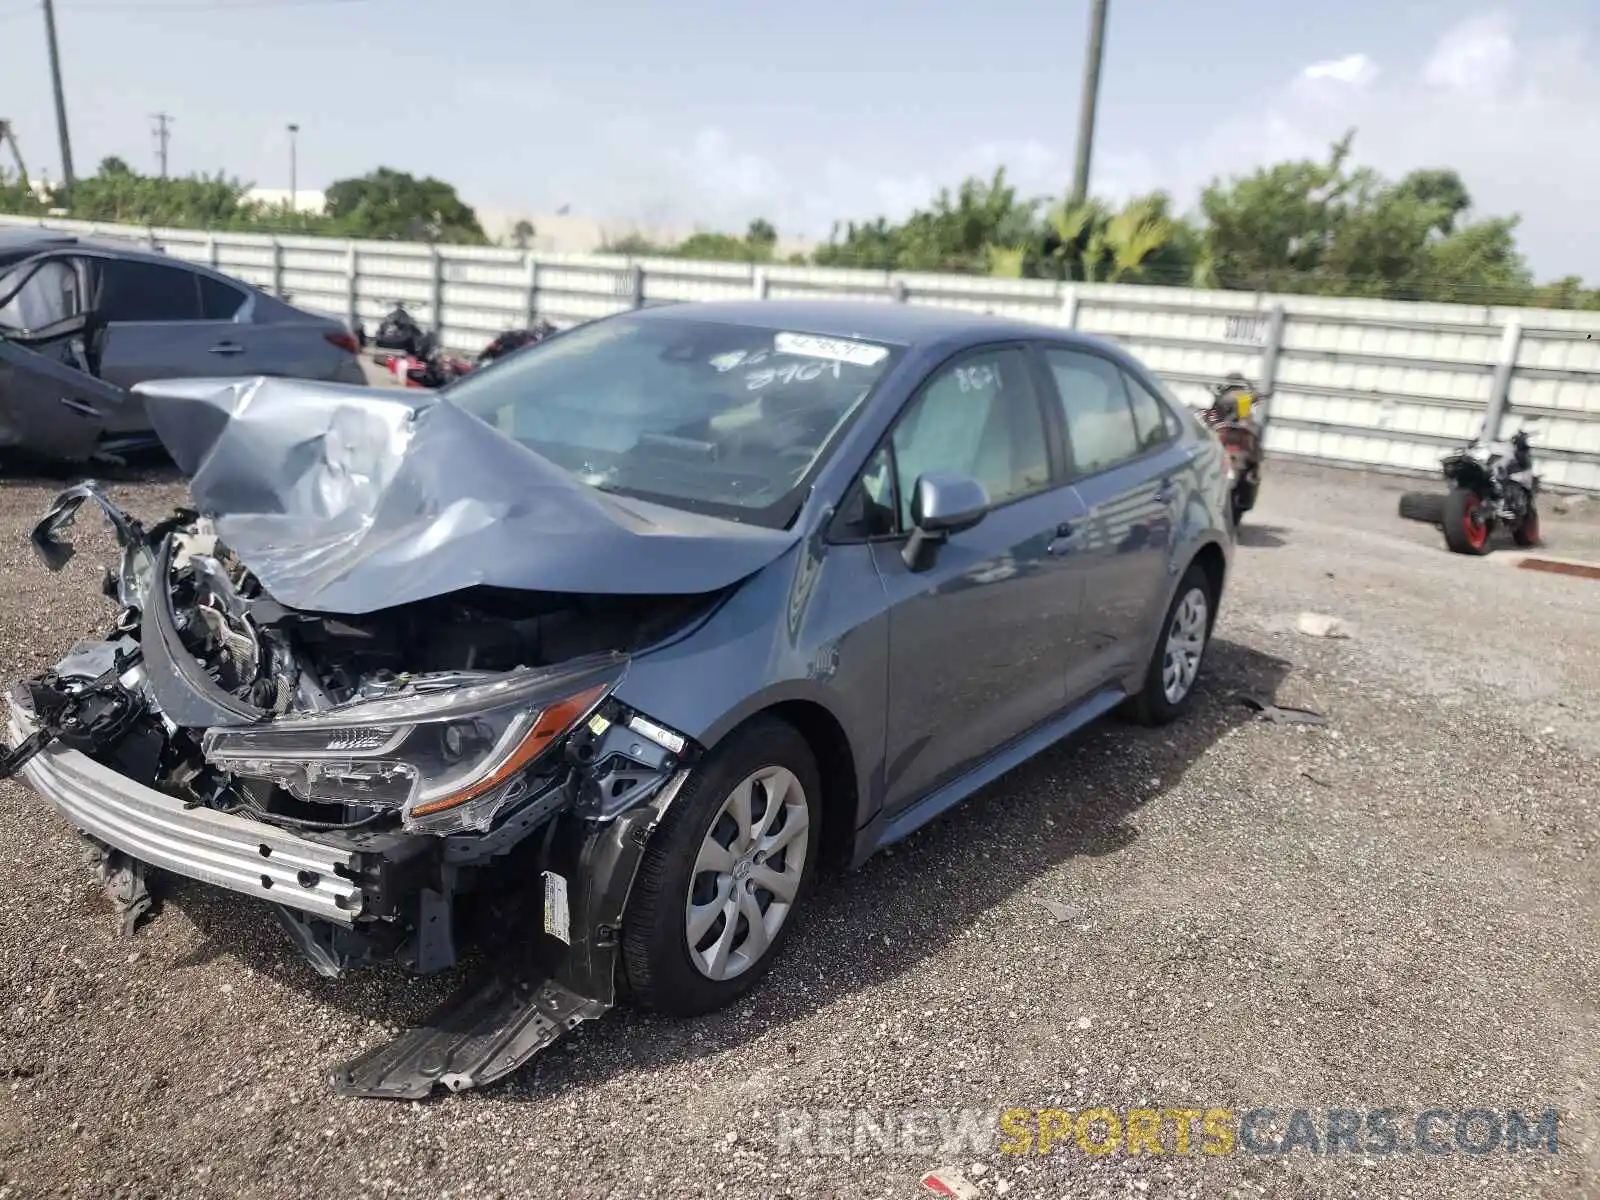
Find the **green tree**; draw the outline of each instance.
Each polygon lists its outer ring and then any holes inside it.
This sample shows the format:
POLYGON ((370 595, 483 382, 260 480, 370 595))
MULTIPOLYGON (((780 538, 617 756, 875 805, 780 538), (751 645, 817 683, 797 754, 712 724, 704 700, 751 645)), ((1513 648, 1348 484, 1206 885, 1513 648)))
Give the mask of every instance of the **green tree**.
POLYGON ((1030 245, 1036 240, 1038 200, 1021 199, 1000 168, 990 179, 968 178, 953 193, 943 189, 928 208, 916 210, 898 226, 881 217, 866 223, 849 222, 841 236, 837 225, 829 243, 819 248, 814 256, 818 264, 891 270, 914 270, 982 273, 991 270, 991 248, 1030 245))
POLYGON ((430 176, 418 179, 409 174, 381 166, 363 177, 338 180, 326 190, 326 212, 333 229, 342 235, 362 238, 404 240, 431 240, 470 244, 488 244, 475 211, 461 200, 454 187, 430 176))

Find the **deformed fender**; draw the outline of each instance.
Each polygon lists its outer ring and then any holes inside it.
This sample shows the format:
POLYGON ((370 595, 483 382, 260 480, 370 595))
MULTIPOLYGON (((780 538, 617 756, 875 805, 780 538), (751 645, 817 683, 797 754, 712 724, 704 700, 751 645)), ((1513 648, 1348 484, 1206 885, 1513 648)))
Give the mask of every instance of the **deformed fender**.
POLYGON ((565 815, 552 825, 544 859, 544 920, 531 940, 525 960, 497 962, 492 975, 463 989, 415 1028, 332 1069, 329 1082, 340 1096, 395 1099, 423 1099, 439 1084, 454 1092, 482 1087, 509 1076, 582 1023, 601 1016, 615 1006, 621 923, 646 845, 689 775, 683 767, 666 782, 654 799, 603 824, 565 815), (566 896, 565 911, 553 898, 566 896))

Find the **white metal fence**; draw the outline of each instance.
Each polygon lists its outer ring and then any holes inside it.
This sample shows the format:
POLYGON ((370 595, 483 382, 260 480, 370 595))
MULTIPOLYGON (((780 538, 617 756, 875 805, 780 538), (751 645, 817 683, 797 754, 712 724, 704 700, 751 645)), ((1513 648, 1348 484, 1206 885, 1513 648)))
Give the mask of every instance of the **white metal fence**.
MULTIPOLYGON (((1234 369, 1271 388, 1267 444, 1271 454, 1351 467, 1431 474, 1447 448, 1470 437, 1480 421, 1506 412, 1505 432, 1531 420, 1543 477, 1552 489, 1600 492, 1600 313, 1244 293, 668 259, 534 254, 505 249, 139 228, 50 220, 52 229, 139 237, 177 257, 206 264, 310 308, 374 325, 399 300, 426 325, 438 325, 445 346, 473 353, 500 331, 541 316, 561 326, 652 303, 735 298, 854 298, 989 311, 1090 332, 1125 344, 1192 404, 1204 403, 1206 387, 1234 369)), ((0 217, 0 224, 40 224, 27 218, 0 217)))

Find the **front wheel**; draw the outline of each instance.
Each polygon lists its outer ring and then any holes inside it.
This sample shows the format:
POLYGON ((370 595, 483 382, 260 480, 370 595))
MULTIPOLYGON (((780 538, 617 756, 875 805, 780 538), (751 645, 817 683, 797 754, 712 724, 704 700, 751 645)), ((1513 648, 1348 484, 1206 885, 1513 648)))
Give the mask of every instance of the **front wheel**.
POLYGON ((1190 565, 1182 579, 1165 618, 1140 691, 1130 699, 1125 708, 1127 715, 1139 723, 1154 726, 1172 722, 1188 707, 1198 678, 1214 621, 1216 591, 1204 569, 1196 562, 1190 565))
POLYGON ((1468 489, 1459 487, 1451 490, 1446 498, 1443 516, 1443 531, 1448 548, 1455 553, 1480 556, 1488 553, 1492 520, 1484 512, 1485 505, 1475 493, 1468 489))
POLYGON ((622 949, 628 993, 638 1006, 678 1016, 696 1016, 725 1006, 753 987, 769 968, 810 888, 819 851, 821 779, 810 746, 792 725, 763 716, 742 727, 713 749, 696 768, 672 804, 644 856, 623 924, 622 949))
POLYGON ((1535 547, 1541 544, 1540 522, 1537 507, 1530 501, 1523 517, 1512 530, 1513 541, 1518 547, 1525 548, 1535 547))

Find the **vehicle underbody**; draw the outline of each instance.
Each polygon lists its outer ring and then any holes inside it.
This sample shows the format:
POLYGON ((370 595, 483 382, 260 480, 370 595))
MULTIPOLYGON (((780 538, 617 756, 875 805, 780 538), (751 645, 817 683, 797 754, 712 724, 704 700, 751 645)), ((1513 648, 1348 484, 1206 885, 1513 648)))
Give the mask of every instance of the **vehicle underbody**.
POLYGON ((618 931, 641 853, 699 751, 692 741, 625 706, 612 695, 634 652, 674 636, 716 605, 716 595, 589 595, 475 586, 355 616, 316 613, 280 604, 196 511, 184 510, 147 530, 88 483, 64 491, 32 536, 45 563, 58 570, 73 552, 59 537, 86 501, 102 508, 122 544, 122 562, 104 583, 118 610, 104 638, 79 643, 52 669, 12 689, 8 734, 14 746, 0 774, 21 774, 100 850, 100 874, 132 934, 164 869, 265 901, 311 966, 326 977, 385 960, 422 975, 457 967, 466 910, 490 913, 493 970, 420 1027, 332 1070, 340 1094, 415 1099, 441 1083, 455 1091, 501 1079, 579 1023, 603 1013, 616 1002, 618 931), (480 717, 485 696, 513 696, 522 708, 506 717, 480 717), (497 762, 482 779, 453 764, 497 762), (520 919, 515 904, 543 907, 520 919))

